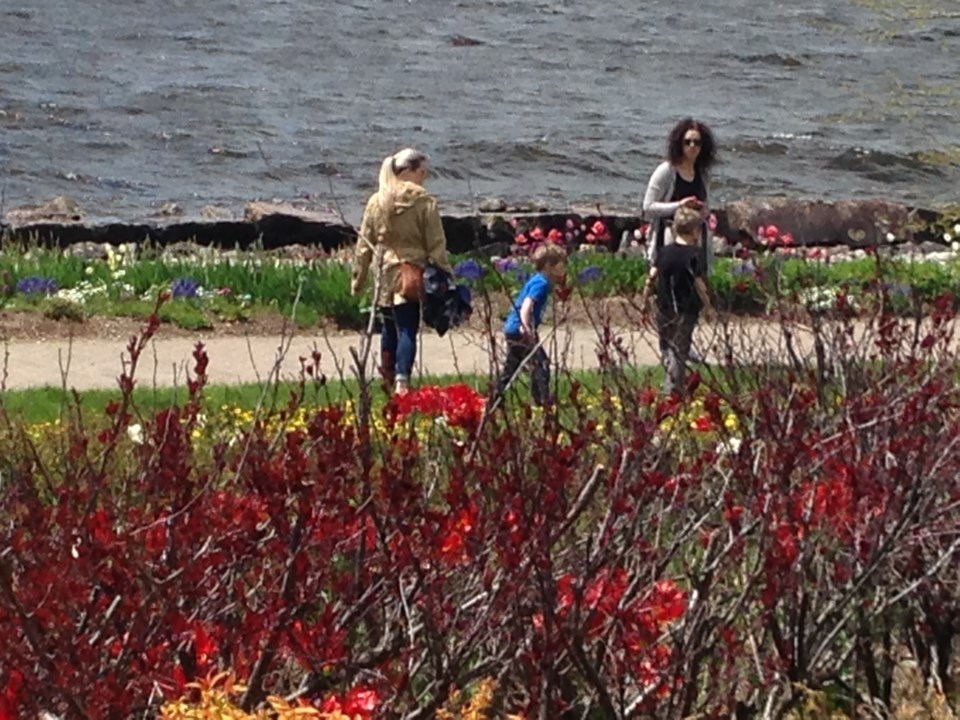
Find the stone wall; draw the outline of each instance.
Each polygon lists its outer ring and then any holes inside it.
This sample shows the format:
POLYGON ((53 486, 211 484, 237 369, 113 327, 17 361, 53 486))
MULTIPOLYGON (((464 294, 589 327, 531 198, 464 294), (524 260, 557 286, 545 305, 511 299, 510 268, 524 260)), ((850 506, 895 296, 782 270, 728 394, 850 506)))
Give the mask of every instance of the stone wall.
MULTIPOLYGON (((21 245, 33 242, 56 248, 81 243, 140 243, 147 239, 161 247, 188 241, 222 249, 277 249, 289 246, 318 246, 330 251, 356 242, 356 229, 333 213, 281 203, 250 202, 242 218, 224 217, 225 213, 207 213, 202 218, 186 218, 173 214, 131 222, 90 220, 70 198, 57 198, 40 206, 10 210, 0 223, 5 244, 21 245)), ((755 235, 758 226, 776 225, 781 233, 790 233, 797 246, 843 246, 856 249, 887 243, 945 245, 941 232, 933 231, 933 224, 942 219, 936 211, 920 209, 880 200, 812 202, 777 199, 745 199, 716 209, 717 234, 729 240, 729 246, 762 247, 755 235)), ((451 253, 481 251, 491 254, 503 253, 512 244, 517 228, 565 229, 570 221, 579 228, 601 218, 610 230, 609 249, 615 250, 643 224, 640 216, 623 212, 603 215, 500 205, 495 208, 481 204, 479 212, 444 215, 443 222, 451 253)))

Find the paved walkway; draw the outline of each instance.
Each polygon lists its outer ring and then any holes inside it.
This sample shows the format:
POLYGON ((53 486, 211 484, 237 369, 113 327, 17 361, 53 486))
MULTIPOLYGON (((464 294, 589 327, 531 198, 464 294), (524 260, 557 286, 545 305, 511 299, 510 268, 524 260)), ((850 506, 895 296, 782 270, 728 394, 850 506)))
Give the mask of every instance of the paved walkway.
MULTIPOLYGON (((282 379, 295 379, 300 373, 300 357, 309 357, 314 346, 322 353, 321 368, 328 377, 354 376, 352 350, 360 350, 360 334, 335 333, 326 336, 266 337, 164 337, 162 328, 143 356, 136 375, 139 387, 163 387, 185 384, 185 371, 192 368, 191 354, 197 341, 203 341, 210 359, 208 374, 212 384, 252 383, 278 375, 282 379)), ((13 341, 6 344, 6 389, 62 385, 65 379, 66 385, 79 390, 116 387, 126 354, 126 343, 116 340, 80 340, 13 341)), ((418 373, 431 375, 484 374, 490 371, 490 343, 478 332, 454 331, 442 338, 431 331, 423 333, 418 356, 418 373)), ((598 367, 598 332, 589 326, 561 327, 545 341, 546 348, 567 367, 578 369, 598 367)), ((763 352, 768 360, 786 360, 778 326, 758 323, 742 323, 733 327, 734 346, 742 348, 745 357, 757 358, 763 352)), ((637 365, 654 365, 659 362, 654 331, 646 328, 621 331, 620 340, 630 362, 637 365)), ((708 354, 717 337, 717 329, 705 324, 697 331, 697 346, 708 354)), ((378 344, 375 338, 367 367, 372 368, 378 344)), ((802 345, 807 345, 804 331, 799 331, 802 345)))
MULTIPOLYGON (((291 338, 273 337, 164 337, 162 329, 144 354, 136 375, 139 387, 184 385, 186 368, 192 369, 191 353, 197 340, 204 342, 210 359, 208 374, 211 384, 251 383, 278 373, 281 379, 298 378, 301 356, 309 357, 314 346, 322 352, 321 368, 328 377, 353 376, 351 349, 360 349, 360 334, 298 335, 291 338)), ((81 340, 12 341, 7 344, 6 389, 61 385, 65 372, 67 386, 80 390, 117 387, 117 377, 122 370, 126 342, 114 340, 81 340)), ((453 331, 442 339, 431 331, 423 333, 418 359, 418 373, 431 375, 484 374, 490 371, 489 343, 476 332, 453 331)), ((566 367, 577 369, 598 367, 598 331, 588 326, 561 327, 545 342, 546 349, 566 367)), ((779 326, 746 321, 732 327, 732 341, 736 357, 782 361, 787 360, 779 326)), ((657 365, 656 334, 650 329, 621 331, 620 339, 631 363, 642 366, 657 365)), ((706 324, 698 329, 696 343, 709 356, 719 334, 717 329, 706 324)), ((809 338, 803 330, 796 331, 804 354, 809 354, 809 338)), ((372 368, 378 344, 375 337, 368 366, 372 368)))

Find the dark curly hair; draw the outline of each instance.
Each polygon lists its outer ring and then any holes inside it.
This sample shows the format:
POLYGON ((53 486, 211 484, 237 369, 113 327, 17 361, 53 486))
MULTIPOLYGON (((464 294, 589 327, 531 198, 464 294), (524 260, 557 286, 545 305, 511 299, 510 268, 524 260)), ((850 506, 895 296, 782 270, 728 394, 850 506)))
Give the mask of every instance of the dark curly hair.
POLYGON ((716 161, 716 143, 711 130, 705 123, 689 118, 685 118, 676 124, 669 134, 667 140, 667 157, 671 164, 676 165, 680 163, 684 156, 684 147, 683 143, 685 134, 692 129, 700 133, 702 141, 700 152, 695 163, 697 171, 705 171, 710 169, 716 161))

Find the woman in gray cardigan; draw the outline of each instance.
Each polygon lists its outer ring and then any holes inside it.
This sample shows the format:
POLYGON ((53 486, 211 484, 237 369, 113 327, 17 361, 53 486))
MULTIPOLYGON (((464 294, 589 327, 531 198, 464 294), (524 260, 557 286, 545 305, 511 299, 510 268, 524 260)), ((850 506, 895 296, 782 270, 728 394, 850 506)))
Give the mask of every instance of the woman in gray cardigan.
MULTIPOLYGON (((660 164, 651 175, 643 201, 644 218, 650 223, 647 253, 651 269, 655 264, 659 247, 673 242, 673 236, 671 227, 673 215, 680 206, 690 206, 698 209, 705 221, 709 214, 709 172, 716 159, 716 144, 712 133, 707 125, 691 118, 687 118, 678 122, 669 135, 667 141, 667 160, 660 164)), ((705 257, 705 267, 709 268, 712 264, 712 245, 709 241, 707 225, 704 221, 701 243, 705 257)))

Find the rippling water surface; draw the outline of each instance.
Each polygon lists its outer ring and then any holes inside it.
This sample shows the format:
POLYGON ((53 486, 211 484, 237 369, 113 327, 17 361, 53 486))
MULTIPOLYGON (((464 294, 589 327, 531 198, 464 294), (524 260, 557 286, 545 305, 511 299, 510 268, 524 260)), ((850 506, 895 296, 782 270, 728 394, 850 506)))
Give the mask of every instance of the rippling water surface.
POLYGON ((719 199, 778 194, 819 198, 882 196, 930 206, 955 200, 960 176, 960 5, 950 0, 804 0, 788 3, 753 0, 700 0, 695 5, 666 0, 326 0, 164 0, 7 0, 0 10, 0 164, 7 207, 69 193, 94 215, 128 217, 149 214, 168 200, 179 202, 191 215, 209 203, 239 209, 247 199, 310 197, 328 202, 331 188, 354 218, 375 181, 378 159, 400 146, 414 144, 433 155, 436 174, 431 185, 448 204, 469 204, 472 196, 498 195, 513 200, 541 198, 558 207, 574 201, 633 208, 663 148, 663 136, 675 120, 690 113, 711 123, 720 141, 723 161, 715 175, 719 199))

